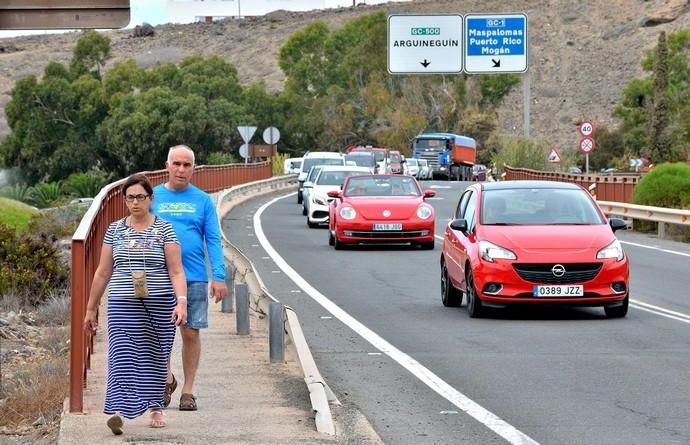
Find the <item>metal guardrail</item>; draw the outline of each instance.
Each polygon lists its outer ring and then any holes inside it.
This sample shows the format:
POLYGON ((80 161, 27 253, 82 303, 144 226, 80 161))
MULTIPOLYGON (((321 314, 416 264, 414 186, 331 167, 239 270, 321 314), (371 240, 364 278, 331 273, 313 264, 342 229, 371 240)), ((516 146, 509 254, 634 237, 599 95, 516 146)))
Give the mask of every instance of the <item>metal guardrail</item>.
POLYGON ((606 214, 627 218, 651 221, 658 223, 658 235, 661 239, 665 237, 667 224, 674 224, 690 226, 690 210, 674 209, 658 207, 606 201, 596 201, 606 214))

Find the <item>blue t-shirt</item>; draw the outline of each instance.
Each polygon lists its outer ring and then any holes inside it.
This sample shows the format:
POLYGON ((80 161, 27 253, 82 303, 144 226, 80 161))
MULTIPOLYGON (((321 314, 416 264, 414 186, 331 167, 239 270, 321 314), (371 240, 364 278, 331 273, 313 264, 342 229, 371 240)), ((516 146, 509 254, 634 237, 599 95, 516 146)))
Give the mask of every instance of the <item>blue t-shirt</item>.
POLYGON ((215 207, 209 194, 190 184, 184 191, 180 192, 167 189, 164 184, 154 187, 154 199, 152 205, 152 212, 169 222, 172 226, 181 245, 182 260, 187 282, 208 282, 208 277, 205 257, 204 244, 205 240, 210 261, 213 281, 223 281, 225 277, 225 271, 219 223, 215 207))

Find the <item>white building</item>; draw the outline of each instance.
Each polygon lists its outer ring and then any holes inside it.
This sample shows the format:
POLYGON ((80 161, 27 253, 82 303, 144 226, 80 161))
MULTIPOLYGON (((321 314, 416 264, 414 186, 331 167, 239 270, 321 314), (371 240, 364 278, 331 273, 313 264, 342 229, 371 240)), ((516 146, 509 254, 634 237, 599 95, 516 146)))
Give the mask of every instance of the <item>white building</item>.
POLYGON ((352 6, 356 4, 378 4, 390 2, 385 0, 283 0, 168 0, 166 4, 166 15, 168 23, 188 23, 198 21, 208 21, 225 18, 263 15, 276 10, 304 11, 352 6))

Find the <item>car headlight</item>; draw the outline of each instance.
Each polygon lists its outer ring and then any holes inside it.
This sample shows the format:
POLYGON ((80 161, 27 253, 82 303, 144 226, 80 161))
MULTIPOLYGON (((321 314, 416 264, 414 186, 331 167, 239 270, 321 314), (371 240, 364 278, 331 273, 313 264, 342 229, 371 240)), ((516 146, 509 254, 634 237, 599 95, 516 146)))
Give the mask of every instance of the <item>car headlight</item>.
POLYGON ((597 254, 597 259, 616 258, 617 261, 621 261, 624 257, 624 252, 620 242, 616 239, 611 243, 607 246, 600 250, 597 254))
POLYGON ((340 215, 343 219, 350 220, 354 219, 356 216, 356 211, 351 207, 346 207, 348 206, 341 208, 340 213, 340 215))
POLYGON ((314 203, 319 205, 326 206, 328 205, 328 201, 326 197, 319 195, 315 195, 311 198, 314 203))
POLYGON ((492 262, 496 259, 516 260, 517 258, 514 252, 499 246, 487 241, 479 241, 479 249, 480 257, 486 261, 492 262))
POLYGON ((422 205, 418 208, 416 213, 419 218, 425 220, 431 217, 433 213, 430 207, 422 205))

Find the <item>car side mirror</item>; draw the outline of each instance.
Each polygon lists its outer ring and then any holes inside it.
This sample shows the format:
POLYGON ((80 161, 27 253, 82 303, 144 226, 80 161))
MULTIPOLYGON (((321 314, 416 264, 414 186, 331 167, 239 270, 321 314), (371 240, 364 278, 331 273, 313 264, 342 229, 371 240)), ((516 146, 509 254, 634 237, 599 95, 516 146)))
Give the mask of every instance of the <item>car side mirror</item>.
POLYGON ((626 221, 620 218, 610 218, 609 220, 609 224, 613 231, 614 233, 618 230, 627 230, 627 226, 626 221))
POLYGON ((434 197, 436 194, 437 193, 433 190, 428 189, 424 191, 424 198, 434 197))
POLYGON ((455 219, 450 222, 450 228, 454 230, 459 231, 463 233, 467 233, 467 222, 463 219, 455 219))
POLYGON ((341 194, 341 192, 337 190, 330 190, 332 191, 328 191, 327 194, 330 197, 335 198, 339 198, 341 194))

